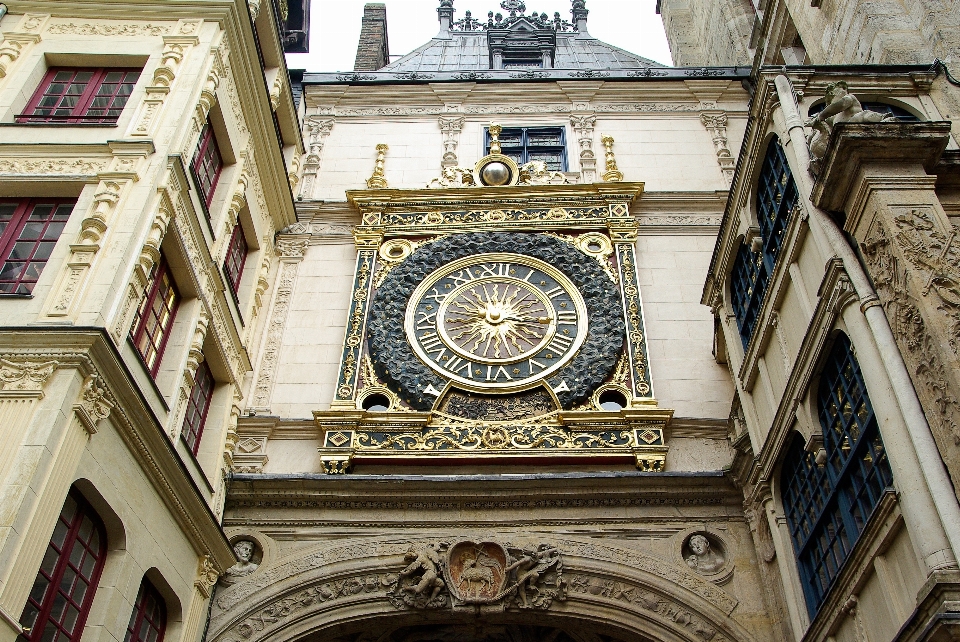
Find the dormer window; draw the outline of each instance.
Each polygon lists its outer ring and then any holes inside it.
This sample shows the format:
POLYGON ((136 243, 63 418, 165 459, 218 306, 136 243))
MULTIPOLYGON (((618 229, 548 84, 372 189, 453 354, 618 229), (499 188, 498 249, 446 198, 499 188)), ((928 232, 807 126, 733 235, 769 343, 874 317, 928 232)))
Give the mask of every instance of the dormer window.
POLYGON ((540 68, 544 67, 542 57, 538 56, 537 57, 523 58, 505 58, 502 63, 503 69, 526 68, 540 68))
POLYGON ((510 15, 505 20, 499 13, 495 23, 492 15, 486 28, 490 69, 528 68, 535 67, 552 68, 556 50, 557 28, 564 29, 557 16, 557 24, 549 20, 546 14, 539 14, 524 15, 525 8, 522 3, 512 3, 505 2, 500 5, 510 10, 510 15))

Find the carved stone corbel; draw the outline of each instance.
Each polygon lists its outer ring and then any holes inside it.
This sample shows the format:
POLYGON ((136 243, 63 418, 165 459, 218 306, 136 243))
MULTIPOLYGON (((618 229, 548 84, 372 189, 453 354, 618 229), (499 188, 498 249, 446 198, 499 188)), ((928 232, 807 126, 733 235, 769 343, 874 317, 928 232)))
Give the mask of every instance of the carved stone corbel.
POLYGON ((577 136, 580 150, 581 183, 587 183, 596 182, 596 158, 593 148, 594 129, 596 121, 596 114, 590 113, 588 114, 572 115, 570 119, 571 124, 577 136))
POLYGON ((723 111, 702 111, 700 115, 701 122, 711 135, 714 144, 719 166, 728 184, 732 182, 735 166, 735 161, 729 148, 726 129, 727 123, 727 114, 723 111))
POLYGON ((210 597, 212 589, 216 584, 221 574, 220 570, 216 567, 212 559, 211 555, 207 554, 199 558, 198 567, 198 577, 193 584, 205 599, 210 597))
POLYGON ((443 145, 444 149, 441 165, 442 168, 455 167, 458 165, 458 160, 457 151, 459 143, 459 138, 466 118, 461 114, 454 115, 441 115, 439 118, 439 126, 444 135, 443 145))
POLYGON ((139 179, 138 167, 143 157, 152 152, 152 145, 136 144, 133 149, 126 147, 114 147, 114 155, 106 171, 100 173, 91 209, 81 222, 81 229, 75 242, 71 246, 71 254, 59 276, 53 290, 54 294, 48 301, 46 315, 52 317, 62 317, 69 316, 90 273, 94 262, 98 254, 114 213, 130 185, 139 179))
POLYGON ((217 101, 216 93, 221 81, 226 76, 226 49, 222 46, 215 46, 211 50, 212 63, 195 109, 194 123, 195 131, 200 132, 207 119, 209 111, 217 101))
POLYGON ((97 433, 99 421, 108 417, 115 405, 110 399, 108 391, 98 375, 92 374, 87 376, 83 384, 78 401, 73 407, 78 419, 90 435, 97 433))
POLYGON ((7 32, 3 33, 3 40, 0 44, 0 79, 7 77, 15 63, 26 50, 41 41, 40 33, 51 15, 43 14, 24 14, 16 31, 7 32))
POLYGON ((150 136, 153 132, 153 126, 170 91, 181 63, 191 48, 199 43, 199 38, 195 35, 202 21, 192 20, 180 20, 175 31, 176 35, 163 36, 164 44, 160 63, 154 71, 150 84, 145 89, 145 94, 137 115, 132 122, 131 136, 150 136))
POLYGON ((312 198, 316 175, 319 170, 325 139, 329 136, 335 123, 333 118, 323 118, 315 116, 311 116, 305 119, 304 128, 304 137, 307 141, 307 152, 304 161, 299 195, 303 198, 312 198))
POLYGON ((160 246, 173 212, 173 206, 166 197, 162 195, 150 231, 135 265, 133 275, 128 285, 120 311, 117 315, 111 334, 116 344, 120 345, 132 322, 134 313, 149 279, 153 266, 160 260, 160 246))

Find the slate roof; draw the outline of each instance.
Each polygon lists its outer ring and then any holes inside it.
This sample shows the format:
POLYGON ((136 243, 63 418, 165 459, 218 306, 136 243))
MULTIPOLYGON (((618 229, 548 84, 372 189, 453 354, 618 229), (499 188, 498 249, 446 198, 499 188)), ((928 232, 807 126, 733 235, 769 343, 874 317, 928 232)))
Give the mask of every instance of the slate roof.
MULTIPOLYGON (((427 72, 471 70, 490 70, 486 32, 480 31, 449 31, 449 38, 434 38, 424 45, 379 70, 385 72, 427 72)), ((623 69, 664 68, 664 65, 613 46, 594 38, 587 33, 569 32, 558 32, 554 65, 558 69, 623 69)))

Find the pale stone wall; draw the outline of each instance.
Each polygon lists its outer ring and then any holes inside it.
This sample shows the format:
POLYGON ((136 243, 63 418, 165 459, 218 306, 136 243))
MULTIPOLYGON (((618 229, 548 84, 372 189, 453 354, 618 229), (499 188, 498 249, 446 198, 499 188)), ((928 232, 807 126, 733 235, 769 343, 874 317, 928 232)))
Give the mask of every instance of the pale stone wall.
POLYGON ((715 1, 683 0, 661 0, 659 7, 674 64, 678 66, 730 66, 751 64, 752 52, 748 47, 756 12, 750 0, 719 0, 715 1))
POLYGON ((0 306, 0 359, 0 441, 5 445, 0 460, 0 640, 16 638, 16 625, 66 494, 74 482, 106 522, 110 550, 84 637, 123 638, 140 582, 146 574, 164 596, 169 613, 165 640, 190 642, 199 638, 215 576, 234 563, 234 555, 216 523, 224 501, 224 477, 230 466, 243 380, 251 368, 248 348, 267 286, 274 231, 296 220, 278 145, 294 174, 301 146, 288 86, 272 81, 283 64, 270 3, 191 3, 172 17, 167 3, 145 1, 112 8, 109 20, 97 4, 66 1, 40 5, 10 0, 2 24, 0 70, 0 194, 4 197, 77 197, 75 208, 30 297, 5 297, 0 306), (50 66, 138 67, 142 73, 115 127, 14 124, 50 66), (183 298, 155 383, 127 339, 148 278, 163 250, 183 298), (224 166, 207 219, 187 174, 202 126, 208 122, 215 128, 224 166), (198 363, 206 358, 218 382, 196 458, 180 438, 186 401, 198 363), (236 303, 220 273, 230 233, 239 220, 251 249, 236 303), (259 9, 265 70, 256 51, 246 48, 259 9), (279 143, 271 125, 271 109, 275 110, 286 138, 279 143), (272 83, 274 105, 263 86, 265 77, 272 83))
POLYGON ((655 396, 661 406, 675 409, 677 417, 727 418, 733 388, 726 368, 716 363, 712 357, 713 323, 709 310, 699 303, 702 282, 709 264, 714 239, 707 235, 675 235, 641 235, 637 243, 637 262, 655 396))

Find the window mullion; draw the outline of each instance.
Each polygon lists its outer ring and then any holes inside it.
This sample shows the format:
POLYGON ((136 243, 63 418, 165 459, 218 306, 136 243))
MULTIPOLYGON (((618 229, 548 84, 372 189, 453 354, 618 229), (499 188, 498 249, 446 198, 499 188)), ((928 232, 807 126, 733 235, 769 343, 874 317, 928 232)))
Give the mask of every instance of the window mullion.
POLYGON ((15 210, 0 242, 0 266, 7 260, 28 218, 27 214, 31 209, 34 203, 33 198, 20 202, 15 210))
POLYGON ((95 70, 78 102, 70 115, 76 118, 82 120, 93 100, 102 81, 105 76, 106 71, 102 69, 100 70, 95 70))

